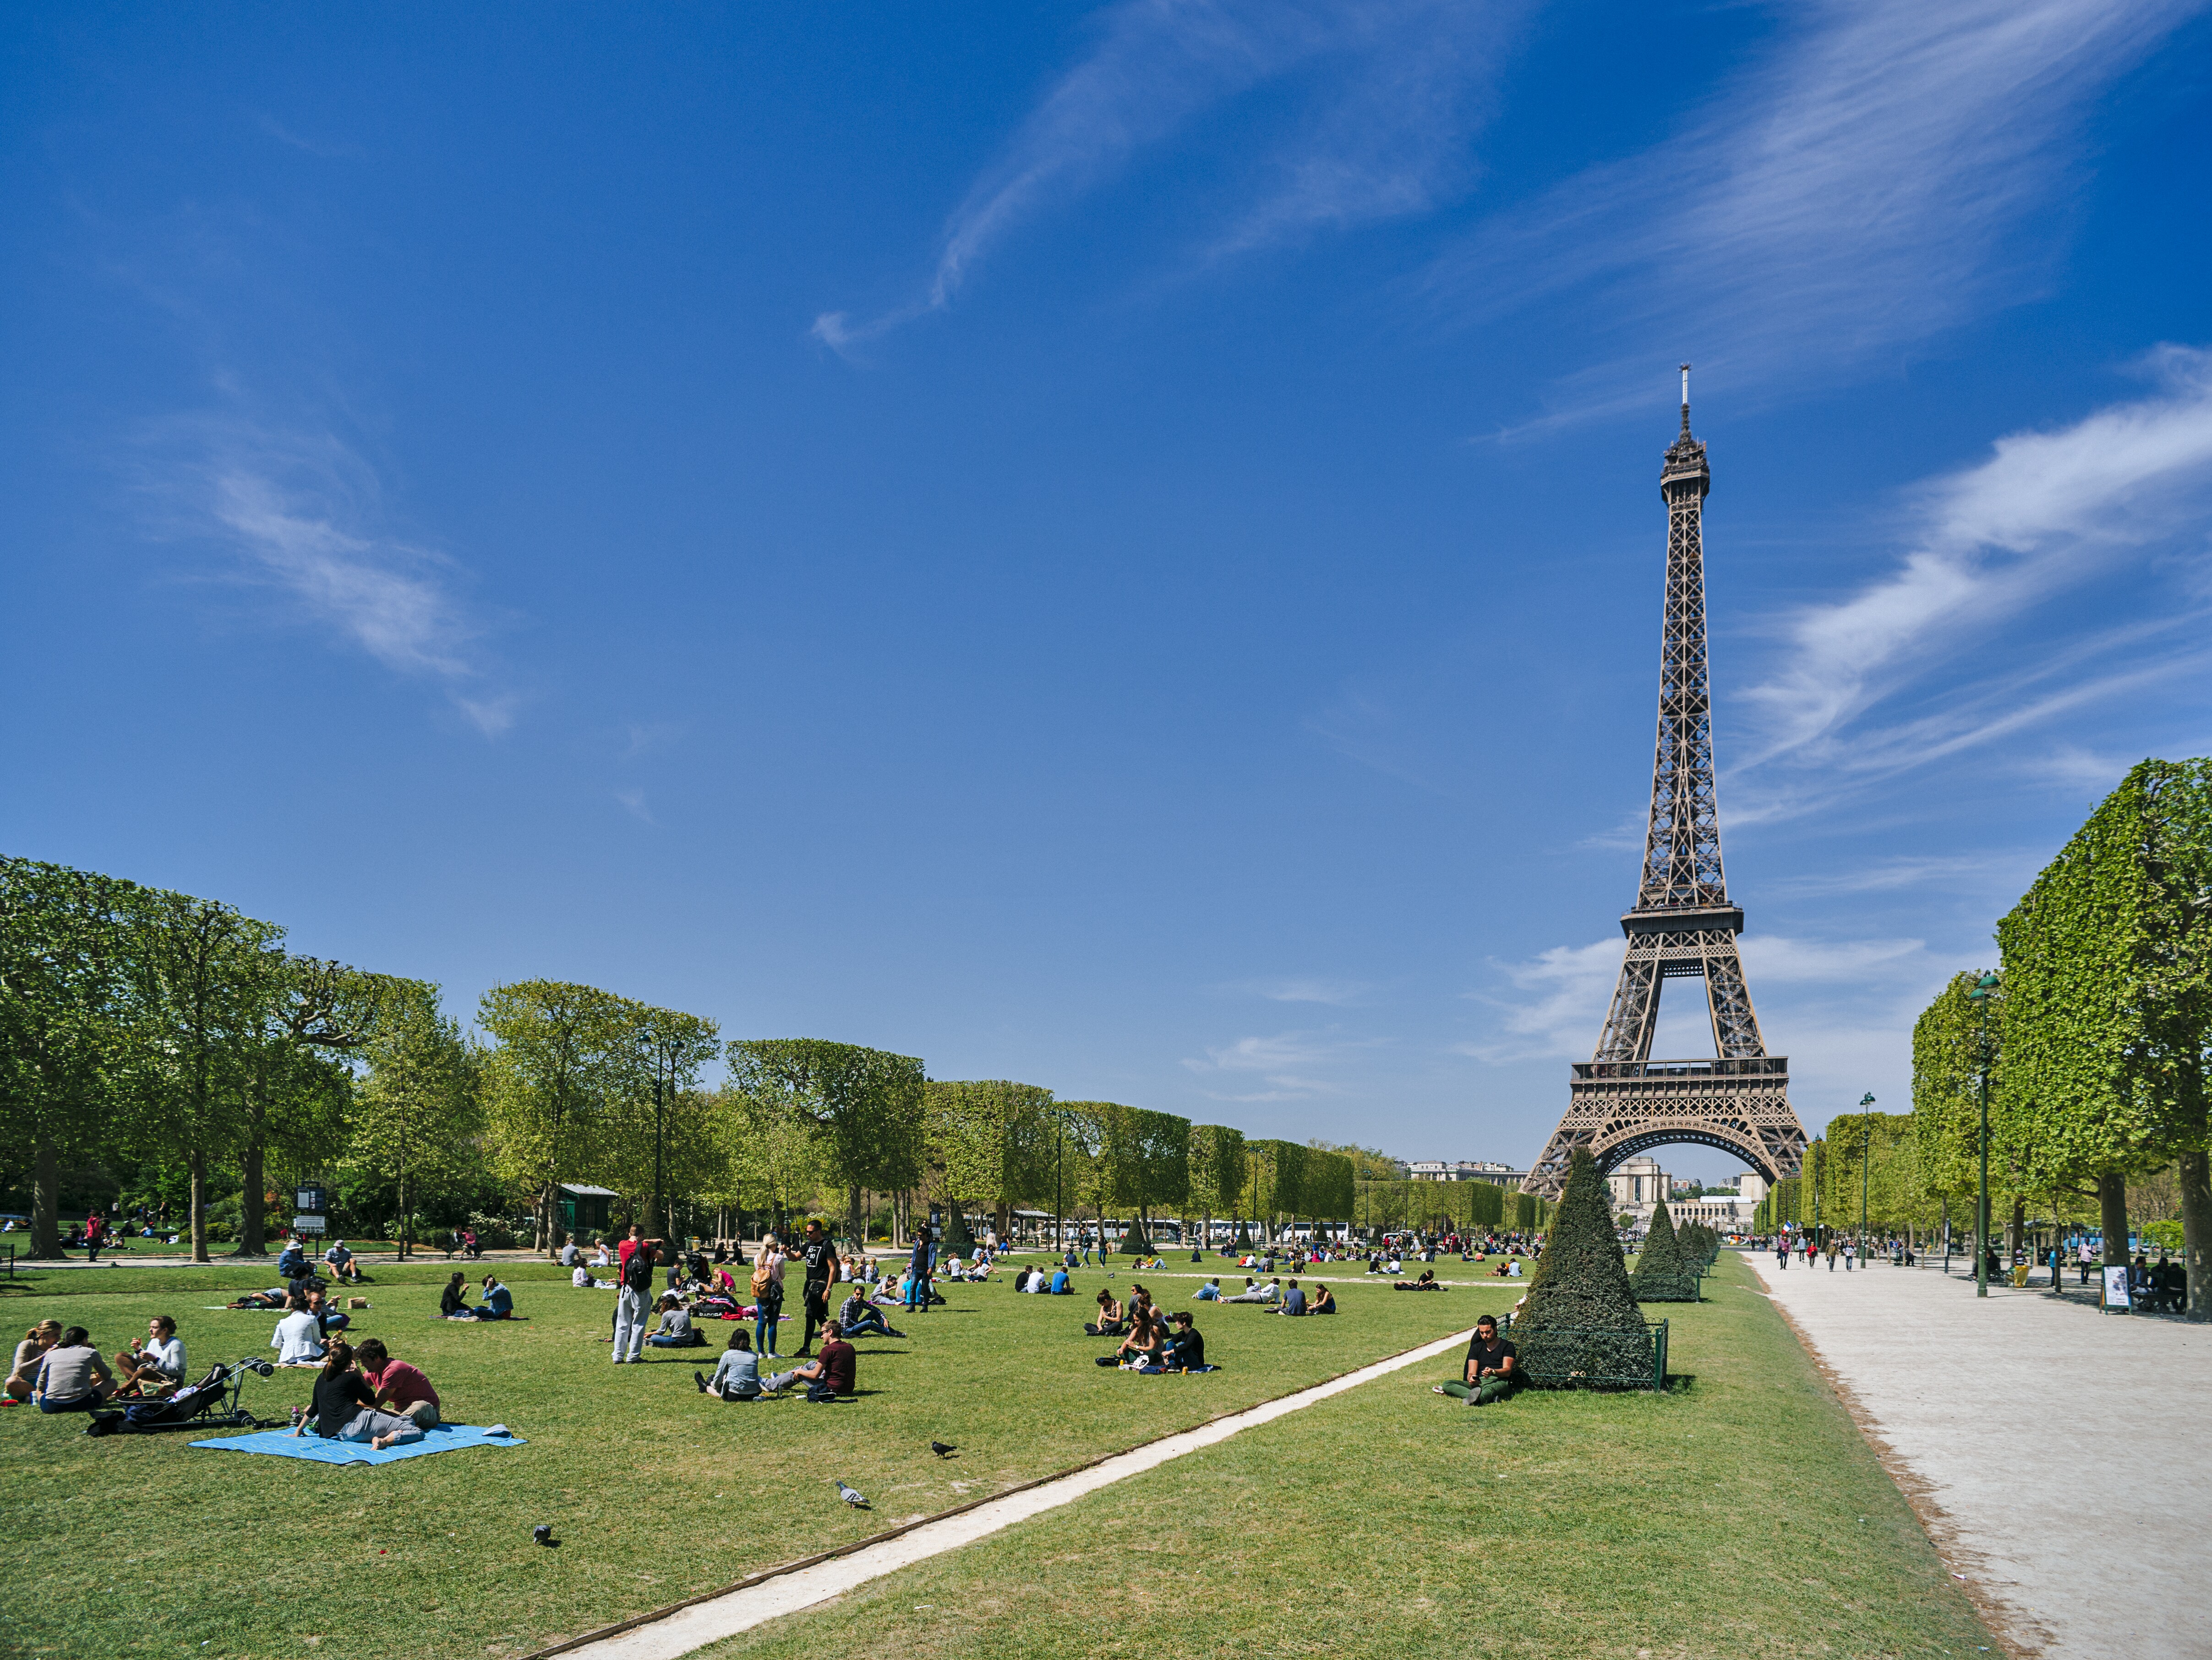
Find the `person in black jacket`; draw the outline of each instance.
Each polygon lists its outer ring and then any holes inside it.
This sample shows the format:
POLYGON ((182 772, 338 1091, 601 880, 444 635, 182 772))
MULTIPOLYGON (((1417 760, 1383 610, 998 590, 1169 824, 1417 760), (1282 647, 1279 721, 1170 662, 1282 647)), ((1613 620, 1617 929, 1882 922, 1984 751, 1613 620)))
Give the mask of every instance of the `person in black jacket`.
POLYGON ((801 1359, 811 1354, 815 1332, 830 1323, 828 1302, 830 1285, 837 1274, 838 1257, 836 1247, 819 1219, 808 1219, 797 1251, 804 1264, 804 1322, 801 1347, 797 1353, 801 1359))

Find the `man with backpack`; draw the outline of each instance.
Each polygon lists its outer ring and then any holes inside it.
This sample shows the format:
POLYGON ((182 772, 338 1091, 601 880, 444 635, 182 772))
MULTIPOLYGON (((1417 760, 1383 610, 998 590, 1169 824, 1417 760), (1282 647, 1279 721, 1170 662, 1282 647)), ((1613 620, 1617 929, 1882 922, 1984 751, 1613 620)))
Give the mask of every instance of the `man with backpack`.
POLYGON ((662 1242, 657 1239, 635 1239, 621 1265, 612 1359, 616 1365, 641 1361, 647 1332, 647 1316, 653 1301, 652 1281, 657 1250, 662 1242))

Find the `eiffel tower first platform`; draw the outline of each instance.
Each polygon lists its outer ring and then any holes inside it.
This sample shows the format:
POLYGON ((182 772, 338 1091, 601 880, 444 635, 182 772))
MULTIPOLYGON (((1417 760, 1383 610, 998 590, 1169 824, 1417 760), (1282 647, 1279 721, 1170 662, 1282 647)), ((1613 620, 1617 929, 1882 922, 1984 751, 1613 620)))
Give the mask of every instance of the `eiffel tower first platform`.
POLYGON ((1687 364, 1682 366, 1681 432, 1664 456, 1661 485, 1668 514, 1668 544, 1658 716, 1650 818, 1637 904, 1620 918, 1627 940, 1623 967, 1600 1040, 1590 1061, 1573 1063, 1568 1110, 1524 1183, 1525 1190, 1555 1198, 1563 1189, 1572 1150, 1586 1147, 1604 1172, 1632 1155, 1664 1144, 1696 1143, 1731 1152, 1772 1182, 1799 1175, 1807 1139, 1787 1097, 1787 1058, 1766 1053, 1736 946, 1745 913, 1727 897, 1717 814, 1702 552, 1702 503, 1711 484, 1705 446, 1691 435, 1687 364), (1662 980, 1692 975, 1704 979, 1717 1059, 1652 1060, 1650 1055, 1662 980))

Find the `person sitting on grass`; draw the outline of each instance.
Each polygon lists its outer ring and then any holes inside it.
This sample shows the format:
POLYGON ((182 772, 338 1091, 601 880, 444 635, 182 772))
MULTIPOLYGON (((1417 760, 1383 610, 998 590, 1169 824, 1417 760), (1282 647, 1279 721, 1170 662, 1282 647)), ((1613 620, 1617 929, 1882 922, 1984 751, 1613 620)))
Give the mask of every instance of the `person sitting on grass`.
POLYGON ((572 1287, 579 1289, 612 1288, 612 1282, 599 1280, 592 1275, 589 1268, 580 1262, 574 1269, 571 1275, 572 1287))
POLYGON ((1308 1299, 1305 1292, 1300 1288, 1299 1283, 1295 1278, 1291 1280, 1281 1305, 1271 1311, 1289 1316, 1303 1316, 1308 1312, 1308 1299))
POLYGON ((305 1296, 295 1293, 288 1310, 274 1329, 270 1346, 279 1350, 278 1366, 319 1366, 326 1356, 320 1323, 307 1306, 305 1296))
POLYGON ((1221 1299, 1222 1294, 1218 1276, 1211 1279, 1194 1293, 1194 1301, 1217 1301, 1221 1299))
POLYGON ((1127 1330, 1122 1306, 1114 1298, 1109 1288, 1102 1288, 1097 1296, 1097 1316, 1094 1323, 1085 1323, 1085 1335, 1094 1336, 1121 1335, 1127 1330))
POLYGON ((495 1274, 488 1274, 483 1278, 482 1287, 482 1301, 469 1314, 479 1321, 504 1320, 513 1317, 513 1298, 511 1292, 498 1279, 495 1274))
POLYGON ((415 1365, 392 1358, 381 1339, 370 1338, 355 1350, 358 1367, 374 1394, 373 1404, 381 1410, 388 1405, 393 1415, 404 1418, 423 1429, 436 1427, 441 1423, 440 1397, 425 1374, 415 1365))
POLYGON ((324 1255, 324 1259, 332 1270, 332 1277, 341 1281, 349 1280, 362 1281, 365 1277, 354 1255, 343 1239, 335 1240, 324 1255))
POLYGON ((1496 1318, 1486 1314, 1480 1317, 1466 1357, 1462 1381, 1435 1386, 1434 1392, 1456 1397, 1468 1406, 1483 1406, 1508 1396, 1520 1383, 1516 1346, 1499 1336, 1496 1318))
POLYGON ((1073 1292, 1067 1269, 1063 1266, 1055 1265, 1048 1286, 1047 1295, 1070 1295, 1073 1292))
POLYGON ((757 1357, 752 1351, 750 1336, 744 1329, 732 1332, 725 1353, 720 1358, 712 1379, 695 1370, 695 1381, 701 1391, 725 1402, 757 1400, 762 1393, 757 1357))
POLYGON ((654 1331, 645 1340, 649 1346, 662 1347, 704 1347, 706 1339, 694 1329, 690 1312, 675 1292, 664 1293, 658 1305, 659 1323, 654 1331))
POLYGON ((108 1399, 115 1391, 116 1383, 83 1327, 73 1325, 62 1331, 52 1347, 40 1358, 34 1376, 33 1399, 42 1413, 58 1414, 88 1410, 108 1399))
POLYGON ((326 1338, 346 1329, 350 1325, 350 1316, 337 1308, 319 1286, 310 1286, 306 1292, 307 1310, 316 1317, 322 1335, 326 1338))
POLYGON ((1443 1288, 1436 1280, 1433 1270, 1425 1269, 1414 1281, 1409 1282, 1401 1280, 1394 1284, 1393 1289, 1398 1291, 1439 1291, 1443 1288))
POLYGON ((276 1266, 281 1278, 289 1282, 306 1277, 309 1271, 304 1244, 301 1238, 295 1235, 288 1240, 280 1254, 276 1266))
POLYGON ((28 1401, 33 1390, 39 1363, 47 1351, 55 1347, 64 1329, 58 1322, 48 1317, 28 1329, 15 1350, 5 1385, 5 1396, 17 1402, 28 1401))
POLYGON ((1333 1315, 1338 1311, 1338 1306, 1329 1288, 1326 1284, 1316 1282, 1308 1311, 1310 1315, 1333 1315))
POLYGON ((375 1408, 375 1392, 355 1365, 355 1352, 343 1338, 333 1341, 314 1385, 312 1408, 292 1408, 293 1435, 304 1435, 311 1416, 316 1434, 326 1438, 368 1443, 374 1451, 422 1439, 423 1430, 410 1418, 386 1414, 375 1408))
POLYGON ((185 1352, 173 1317, 159 1314, 149 1321, 149 1340, 133 1340, 130 1347, 114 1356, 116 1368, 126 1392, 157 1391, 173 1388, 185 1381, 185 1352))
POLYGON ((799 1382, 808 1383, 806 1397, 810 1402, 824 1402, 854 1393, 856 1373, 856 1351, 843 1339, 842 1326, 833 1319, 823 1329, 823 1341, 819 1353, 805 1365, 790 1371, 771 1376, 764 1383, 765 1391, 776 1394, 799 1382))
POLYGON ((1168 1340, 1164 1361, 1166 1370, 1200 1372, 1211 1370, 1205 1361, 1204 1339, 1193 1323, 1193 1316, 1187 1310, 1170 1316, 1173 1329, 1168 1340))
POLYGON ((867 1300, 863 1288, 857 1284, 838 1310, 837 1323, 848 1338, 872 1335, 892 1338, 902 1338, 907 1335, 889 1326, 880 1310, 867 1300))
POLYGON ((1099 1364, 1105 1365, 1118 1365, 1132 1370, 1159 1369, 1164 1344, 1163 1330, 1153 1310, 1142 1306, 1133 1312, 1128 1334, 1113 1354, 1101 1359, 1099 1364))
POLYGON ((465 1276, 461 1272, 455 1272, 441 1292, 440 1305, 441 1316, 449 1319, 473 1317, 466 1299, 467 1294, 465 1276))

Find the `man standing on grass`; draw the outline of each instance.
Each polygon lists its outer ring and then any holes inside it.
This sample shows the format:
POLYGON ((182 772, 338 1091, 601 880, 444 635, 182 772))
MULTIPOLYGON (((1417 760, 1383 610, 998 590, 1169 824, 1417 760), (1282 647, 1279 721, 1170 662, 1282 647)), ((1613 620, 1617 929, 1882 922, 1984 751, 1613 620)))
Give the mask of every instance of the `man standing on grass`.
POLYGON ((836 1275, 838 1261, 834 1241, 830 1238, 819 1219, 808 1219, 798 1251, 804 1265, 804 1321, 801 1347, 797 1353, 801 1359, 811 1354, 816 1331, 830 1323, 829 1286, 836 1275))
POLYGON ((1436 1386, 1435 1392, 1455 1396, 1468 1406, 1484 1406, 1509 1395, 1519 1382, 1516 1346, 1499 1337, 1495 1317, 1486 1314, 1480 1318, 1467 1355, 1462 1382, 1436 1386))
POLYGON ((653 1300, 652 1282, 656 1249, 660 1241, 638 1238, 639 1228, 632 1227, 633 1239, 624 1242, 624 1254, 620 1271, 613 1352, 614 1365, 641 1361, 645 1336, 647 1314, 653 1300))

